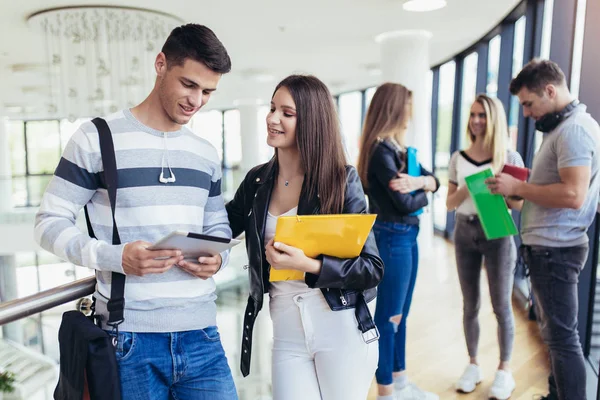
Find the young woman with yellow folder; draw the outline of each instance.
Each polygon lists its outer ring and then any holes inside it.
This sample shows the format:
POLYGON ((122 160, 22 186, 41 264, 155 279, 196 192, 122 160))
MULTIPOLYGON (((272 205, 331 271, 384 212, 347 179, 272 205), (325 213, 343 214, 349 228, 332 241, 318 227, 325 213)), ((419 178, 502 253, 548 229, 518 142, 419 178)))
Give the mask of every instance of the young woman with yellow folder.
POLYGON ((405 136, 412 110, 412 92, 402 85, 393 83, 385 83, 376 90, 369 107, 364 124, 358 168, 361 179, 368 193, 371 212, 378 215, 374 230, 378 247, 385 266, 385 276, 378 288, 375 321, 381 336, 379 342, 379 360, 376 376, 380 400, 437 400, 438 396, 424 391, 408 381, 405 362, 406 334, 406 324, 418 271, 418 254, 417 237, 419 230, 419 211, 428 204, 426 193, 436 191, 440 184, 432 174, 410 159, 412 152, 405 147, 405 136), (410 171, 413 164, 416 171, 410 171))
POLYGON ((249 373, 253 325, 262 306, 264 293, 270 293, 269 303, 274 335, 272 377, 274 400, 336 399, 364 400, 367 396, 377 362, 377 335, 369 307, 376 295, 376 287, 383 275, 383 265, 371 232, 358 258, 344 259, 323 255, 313 258, 306 256, 302 250, 273 240, 278 217, 326 214, 366 214, 365 196, 356 170, 346 163, 337 115, 332 97, 326 86, 314 76, 292 75, 283 80, 275 89, 267 119, 267 143, 275 149, 275 156, 267 163, 253 168, 247 175, 227 208, 234 237, 244 232, 249 260, 251 289, 244 320, 241 368, 244 375, 249 373), (302 280, 271 281, 271 270, 295 270, 305 274, 302 280))

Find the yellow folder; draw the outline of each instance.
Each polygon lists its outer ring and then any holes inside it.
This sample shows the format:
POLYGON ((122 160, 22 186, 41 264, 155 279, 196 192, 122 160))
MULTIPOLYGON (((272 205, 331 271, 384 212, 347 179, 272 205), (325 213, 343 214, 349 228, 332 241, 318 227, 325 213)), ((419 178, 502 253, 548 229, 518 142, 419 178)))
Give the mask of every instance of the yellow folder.
MULTIPOLYGON (((308 257, 315 257, 319 255, 326 255, 339 258, 354 258, 359 256, 375 221, 376 214, 334 214, 330 215, 288 216, 278 218, 274 240, 303 250, 308 257)), ((270 281, 304 280, 304 272, 296 270, 280 270, 270 269, 270 281)))

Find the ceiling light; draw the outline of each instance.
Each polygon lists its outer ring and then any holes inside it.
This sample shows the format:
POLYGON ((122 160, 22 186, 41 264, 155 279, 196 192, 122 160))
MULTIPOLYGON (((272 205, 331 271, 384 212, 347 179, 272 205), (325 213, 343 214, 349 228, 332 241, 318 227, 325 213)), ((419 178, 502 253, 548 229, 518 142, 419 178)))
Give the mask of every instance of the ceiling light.
POLYGON ((408 0, 403 3, 403 9, 407 11, 418 12, 425 12, 440 9, 446 6, 447 4, 446 0, 408 0))
MULTIPOLYGON (((177 17, 153 10, 114 6, 69 6, 37 12, 28 18, 30 26, 43 34, 46 58, 44 66, 51 96, 48 109, 53 111, 51 117, 56 118, 67 117, 70 121, 82 116, 105 115, 126 107, 131 107, 143 100, 155 83, 154 60, 171 30, 183 21, 177 17)), ((14 72, 36 70, 38 65, 19 64, 11 66, 14 72)))

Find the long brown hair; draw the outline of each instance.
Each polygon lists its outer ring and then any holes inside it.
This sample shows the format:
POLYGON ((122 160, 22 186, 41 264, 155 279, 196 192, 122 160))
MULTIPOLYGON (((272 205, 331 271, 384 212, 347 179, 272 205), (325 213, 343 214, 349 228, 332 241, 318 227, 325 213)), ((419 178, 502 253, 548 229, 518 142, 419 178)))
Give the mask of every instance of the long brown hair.
POLYGON ((412 111, 412 92, 404 86, 400 84, 387 82, 378 87, 372 98, 366 117, 361 138, 359 158, 357 168, 360 178, 364 187, 368 187, 367 177, 369 165, 373 151, 378 140, 390 137, 396 140, 400 145, 404 145, 404 137, 406 130, 406 126, 411 117, 412 111))
POLYGON ((342 213, 344 202, 346 182, 346 159, 342 142, 338 117, 332 96, 325 84, 316 77, 307 75, 291 75, 279 83, 273 93, 273 97, 279 88, 284 87, 288 89, 294 101, 296 108, 296 143, 298 147, 302 166, 306 174, 305 179, 306 194, 310 199, 319 196, 321 214, 333 214, 342 213))

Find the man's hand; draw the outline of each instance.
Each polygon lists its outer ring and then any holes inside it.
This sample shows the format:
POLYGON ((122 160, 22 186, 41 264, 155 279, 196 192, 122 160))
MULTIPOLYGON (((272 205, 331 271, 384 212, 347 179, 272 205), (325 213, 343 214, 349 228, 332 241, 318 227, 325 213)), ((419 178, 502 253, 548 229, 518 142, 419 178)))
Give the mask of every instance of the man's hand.
POLYGON ((489 189, 492 194, 499 194, 505 196, 513 196, 517 195, 518 186, 523 182, 505 173, 501 173, 492 178, 488 178, 485 182, 489 189))
POLYGON ((303 271, 318 275, 320 273, 322 265, 321 261, 311 258, 306 256, 302 250, 282 243, 275 243, 272 238, 267 244, 265 250, 266 257, 271 267, 277 270, 288 269, 303 271))
POLYGON ((414 177, 406 174, 400 173, 397 178, 390 181, 389 186, 391 190, 406 194, 424 188, 424 178, 421 176, 414 177))
POLYGON ((220 270, 222 263, 222 258, 220 254, 215 255, 217 256, 207 257, 202 257, 198 258, 198 263, 187 261, 180 261, 178 264, 180 268, 193 275, 204 280, 208 279, 214 275, 220 270))
POLYGON ((142 241, 135 241, 125 245, 122 256, 122 264, 125 275, 143 276, 149 274, 160 274, 166 272, 174 265, 181 261, 183 257, 180 250, 147 250, 153 244, 142 241))

